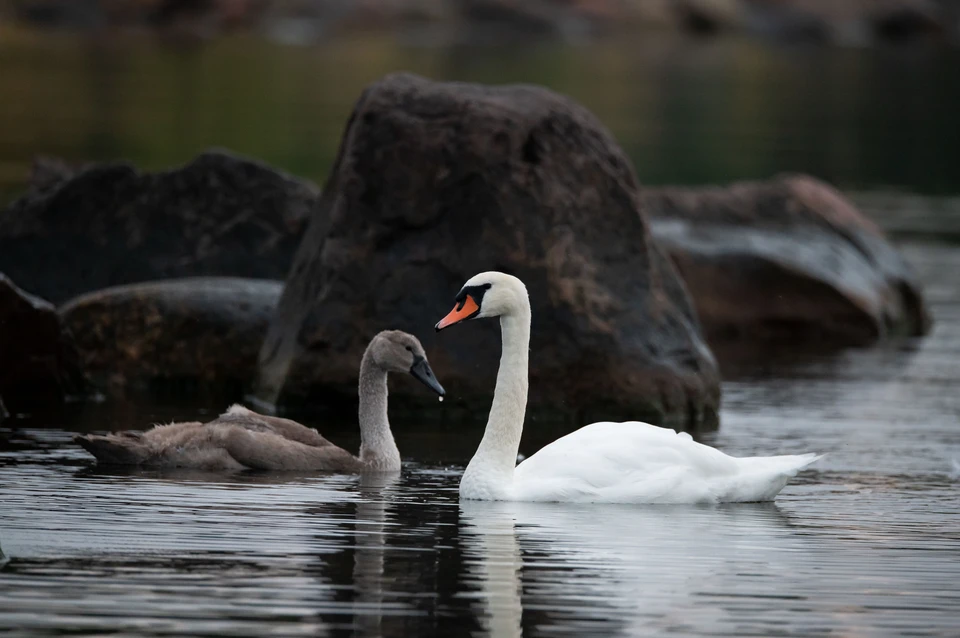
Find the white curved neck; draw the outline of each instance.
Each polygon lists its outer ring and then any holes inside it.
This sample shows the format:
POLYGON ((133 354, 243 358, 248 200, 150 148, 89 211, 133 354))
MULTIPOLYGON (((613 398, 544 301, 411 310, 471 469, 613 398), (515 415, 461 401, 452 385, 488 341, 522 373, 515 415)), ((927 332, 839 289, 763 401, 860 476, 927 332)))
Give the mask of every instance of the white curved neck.
POLYGON ((387 411, 388 392, 387 385, 387 373, 374 361, 372 353, 369 348, 364 355, 361 363, 359 385, 359 422, 361 434, 360 460, 371 469, 377 471, 399 471, 401 467, 400 455, 390 428, 387 411))
POLYGON ((460 492, 463 497, 493 499, 504 498, 512 485, 517 456, 522 433, 528 390, 528 361, 531 317, 529 303, 524 299, 515 312, 500 317, 502 337, 502 351, 494 397, 484 435, 476 453, 466 468, 460 484, 460 492))

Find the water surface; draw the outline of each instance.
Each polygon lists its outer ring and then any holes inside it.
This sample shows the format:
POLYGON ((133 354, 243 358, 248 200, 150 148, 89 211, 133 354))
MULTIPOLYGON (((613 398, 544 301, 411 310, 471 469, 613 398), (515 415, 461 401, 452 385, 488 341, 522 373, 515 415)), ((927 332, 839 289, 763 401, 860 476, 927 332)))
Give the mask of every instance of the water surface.
MULTIPOLYGON (((707 441, 734 455, 822 451, 830 454, 788 486, 774 503, 729 505, 720 507, 458 503, 456 484, 481 432, 445 422, 442 427, 395 423, 398 443, 409 460, 400 476, 375 478, 259 473, 228 475, 191 472, 107 472, 91 467, 83 452, 71 444, 72 431, 121 427, 179 416, 207 416, 219 407, 142 406, 130 415, 107 406, 76 408, 57 418, 28 417, 7 421, 0 429, 0 545, 7 558, 0 570, 0 626, 15 635, 72 634, 262 636, 266 635, 397 636, 641 636, 653 633, 732 636, 956 636, 960 622, 960 371, 960 284, 960 250, 930 243, 913 243, 904 247, 925 280, 938 324, 930 338, 749 371, 726 383, 721 429, 707 441)), ((334 441, 355 447, 357 435, 351 422, 323 426, 334 441)), ((538 432, 550 424, 530 424, 524 451, 538 432)))

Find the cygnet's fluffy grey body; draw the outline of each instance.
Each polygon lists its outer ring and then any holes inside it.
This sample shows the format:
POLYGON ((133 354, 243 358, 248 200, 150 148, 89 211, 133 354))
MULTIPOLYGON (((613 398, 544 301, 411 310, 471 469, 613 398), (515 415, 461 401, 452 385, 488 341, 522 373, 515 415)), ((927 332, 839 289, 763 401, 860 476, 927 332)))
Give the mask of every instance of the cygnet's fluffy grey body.
POLYGON ((383 331, 373 338, 365 352, 361 363, 359 385, 359 420, 361 432, 360 455, 354 455, 327 440, 315 430, 292 420, 260 414, 239 405, 232 406, 218 418, 207 423, 185 422, 157 426, 144 432, 120 432, 103 435, 78 436, 75 440, 103 464, 137 465, 147 467, 186 468, 209 470, 318 470, 350 473, 399 471, 400 457, 387 419, 387 376, 389 372, 408 372, 442 396, 444 391, 433 374, 420 343, 413 335, 399 331, 383 331))

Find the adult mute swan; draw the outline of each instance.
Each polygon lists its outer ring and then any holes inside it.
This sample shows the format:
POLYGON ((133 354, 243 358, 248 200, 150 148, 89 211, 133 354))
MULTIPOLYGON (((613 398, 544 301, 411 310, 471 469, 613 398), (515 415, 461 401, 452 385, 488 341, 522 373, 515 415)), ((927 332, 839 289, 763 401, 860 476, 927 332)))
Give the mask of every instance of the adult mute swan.
POLYGON ((733 458, 714 448, 695 442, 689 435, 640 422, 599 422, 586 426, 551 443, 515 466, 522 431, 528 392, 528 359, 531 313, 526 287, 518 278, 499 272, 485 272, 470 278, 457 295, 454 309, 435 326, 437 331, 472 318, 501 317, 502 352, 492 406, 482 441, 460 480, 460 496, 465 499, 484 500, 633 503, 700 503, 770 501, 797 472, 819 458, 817 454, 765 457, 733 458))
POLYGON ((236 404, 210 423, 188 422, 156 426, 145 432, 122 432, 99 436, 78 436, 74 440, 96 457, 99 463, 213 470, 317 470, 355 473, 400 471, 401 459, 389 425, 387 411, 387 376, 389 372, 408 372, 443 397, 444 390, 435 377, 420 343, 414 336, 400 331, 384 331, 375 336, 368 346, 361 361, 359 383, 359 421, 361 433, 360 454, 356 456, 328 441, 315 430, 291 420, 262 415, 236 404))

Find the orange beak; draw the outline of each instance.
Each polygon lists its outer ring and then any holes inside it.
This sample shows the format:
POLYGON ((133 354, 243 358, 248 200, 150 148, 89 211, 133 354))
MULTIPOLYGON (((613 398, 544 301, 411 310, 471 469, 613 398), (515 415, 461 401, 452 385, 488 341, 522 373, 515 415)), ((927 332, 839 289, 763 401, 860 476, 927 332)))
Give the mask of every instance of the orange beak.
POLYGON ((434 326, 437 332, 449 326, 463 321, 470 318, 479 312, 479 306, 469 294, 440 321, 434 326))

